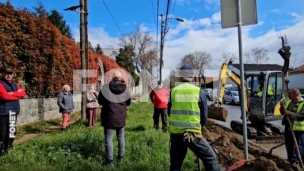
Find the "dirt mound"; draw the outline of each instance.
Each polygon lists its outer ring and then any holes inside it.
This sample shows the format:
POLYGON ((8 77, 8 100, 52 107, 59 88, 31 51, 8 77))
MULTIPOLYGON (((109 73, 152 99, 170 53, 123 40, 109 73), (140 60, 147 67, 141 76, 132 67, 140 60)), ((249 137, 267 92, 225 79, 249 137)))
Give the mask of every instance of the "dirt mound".
MULTIPOLYGON (((223 166, 228 167, 240 160, 243 159, 244 155, 243 151, 242 151, 236 147, 233 143, 228 137, 224 135, 215 140, 214 142, 210 144, 213 148, 217 155, 219 161, 223 166)), ((252 159, 255 157, 251 156, 248 158, 252 159)))
POLYGON ((261 156, 253 160, 246 161, 244 165, 234 170, 235 171, 254 171, 258 170, 269 171, 283 171, 283 170, 278 168, 276 164, 273 160, 267 159, 265 157, 261 156))
MULTIPOLYGON (((244 156, 243 149, 244 145, 243 144, 243 137, 222 126, 215 123, 214 121, 208 120, 208 121, 203 129, 203 135, 213 148, 217 155, 220 164, 226 168, 232 165, 238 161, 243 160, 244 156)), ((274 156, 270 155, 265 151, 259 147, 249 142, 248 144, 249 161, 246 161, 245 165, 237 171, 247 170, 251 170, 280 171, 282 170, 287 171, 294 171, 298 170, 287 163, 284 159, 274 156)))

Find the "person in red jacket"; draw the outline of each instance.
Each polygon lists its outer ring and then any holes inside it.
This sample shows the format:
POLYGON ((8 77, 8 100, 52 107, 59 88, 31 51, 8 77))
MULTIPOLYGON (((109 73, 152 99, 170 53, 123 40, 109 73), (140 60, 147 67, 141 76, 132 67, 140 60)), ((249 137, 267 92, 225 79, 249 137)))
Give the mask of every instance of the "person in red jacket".
POLYGON ((1 72, 2 77, 0 79, 0 156, 1 156, 7 153, 10 148, 12 148, 12 145, 16 136, 16 132, 17 118, 20 112, 20 106, 19 99, 24 97, 26 96, 26 92, 17 84, 13 81, 14 74, 13 70, 8 68, 5 68, 1 70, 1 72), (14 124, 11 123, 14 122, 14 124))
POLYGON ((158 81, 158 85, 157 88, 153 89, 150 94, 150 99, 154 106, 154 115, 153 113, 154 127, 157 131, 158 130, 159 124, 159 117, 161 114, 162 124, 162 129, 165 133, 167 130, 167 107, 170 90, 164 87, 163 88, 163 83, 160 81, 158 81))

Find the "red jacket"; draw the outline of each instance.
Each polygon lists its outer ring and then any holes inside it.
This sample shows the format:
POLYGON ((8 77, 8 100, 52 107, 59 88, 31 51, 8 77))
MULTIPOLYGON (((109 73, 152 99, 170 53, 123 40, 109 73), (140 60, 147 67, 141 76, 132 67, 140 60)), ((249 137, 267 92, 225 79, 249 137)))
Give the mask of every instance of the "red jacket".
POLYGON ((152 103, 153 103, 155 108, 167 108, 168 100, 170 92, 170 90, 164 87, 160 89, 157 88, 152 91, 151 91, 150 95, 150 99, 152 103))

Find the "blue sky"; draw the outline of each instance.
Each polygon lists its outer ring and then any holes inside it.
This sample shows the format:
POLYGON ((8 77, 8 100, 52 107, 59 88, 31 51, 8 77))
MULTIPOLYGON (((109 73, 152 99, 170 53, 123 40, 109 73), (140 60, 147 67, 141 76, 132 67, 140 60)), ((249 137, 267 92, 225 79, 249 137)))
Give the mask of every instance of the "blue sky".
MULTIPOLYGON (((184 55, 196 51, 205 51, 210 53, 213 57, 212 66, 218 66, 222 63, 220 58, 222 53, 228 51, 232 51, 238 53, 237 28, 223 29, 221 27, 220 0, 172 0, 171 15, 175 17, 181 17, 186 21, 182 23, 171 19, 171 26, 166 38, 164 53, 164 60, 165 68, 170 69, 174 69, 184 55)), ((291 65, 297 65, 304 64, 304 36, 303 32, 304 28, 304 0, 257 0, 258 10, 258 24, 250 26, 243 26, 243 39, 244 53, 255 47, 263 47, 268 49, 268 55, 270 59, 267 63, 283 64, 283 61, 277 53, 281 43, 278 36, 287 34, 288 42, 292 48, 293 57, 291 65)), ((139 25, 146 31, 156 37, 156 23, 155 19, 156 15, 157 0, 103 0, 89 0, 89 38, 93 45, 100 44, 105 48, 118 46, 114 42, 121 33, 127 33, 134 30, 139 25), (114 21, 107 9, 104 3, 104 1, 115 19, 114 21)), ((79 0, 41 0, 47 10, 55 9, 62 13, 70 26, 76 39, 79 39, 79 14, 71 11, 65 11, 62 9, 79 4, 79 0)), ((25 7, 30 9, 37 4, 38 0, 9 0, 16 7, 25 7)), ((159 0, 159 14, 165 13, 165 0, 159 0)), ((0 0, 0 2, 6 2, 6 0, 0 0)), ((159 22, 158 27, 161 27, 159 22)))

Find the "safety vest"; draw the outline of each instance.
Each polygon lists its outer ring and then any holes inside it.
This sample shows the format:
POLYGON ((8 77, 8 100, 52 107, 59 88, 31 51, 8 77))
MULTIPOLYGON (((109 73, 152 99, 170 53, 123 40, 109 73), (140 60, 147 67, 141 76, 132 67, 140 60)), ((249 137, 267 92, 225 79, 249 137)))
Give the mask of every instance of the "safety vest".
MULTIPOLYGON (((260 97, 261 98, 263 94, 263 92, 260 88, 260 85, 258 85, 257 89, 256 89, 258 97, 260 97)), ((269 95, 273 95, 273 90, 272 86, 268 85, 267 90, 267 94, 269 95)))
POLYGON ((169 132, 175 134, 183 133, 187 131, 187 132, 191 132, 201 134, 200 113, 200 109, 198 105, 200 93, 200 88, 192 84, 188 83, 183 83, 172 89, 171 94, 171 99, 170 99, 172 104, 170 112, 169 125, 169 132))
MULTIPOLYGON (((294 120, 293 126, 293 130, 296 131, 304 131, 304 121, 300 121, 294 120)), ((296 112, 297 114, 300 113, 301 110, 304 104, 304 101, 301 101, 299 104, 296 112)), ((293 110, 288 108, 290 108, 289 104, 291 103, 291 100, 288 100, 286 103, 286 108, 287 108, 291 111, 293 110)))

